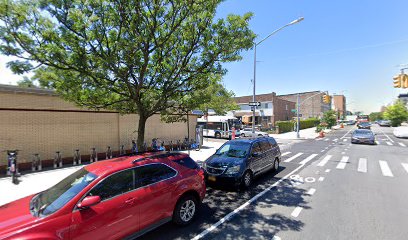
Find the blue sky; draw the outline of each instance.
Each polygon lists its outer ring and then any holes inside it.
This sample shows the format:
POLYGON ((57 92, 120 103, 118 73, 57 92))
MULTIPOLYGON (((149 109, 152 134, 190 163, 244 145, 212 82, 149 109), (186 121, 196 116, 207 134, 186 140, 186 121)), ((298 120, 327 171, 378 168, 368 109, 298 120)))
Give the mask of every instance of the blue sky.
MULTIPOLYGON (((276 29, 302 16, 305 20, 295 25, 287 27, 258 46, 257 61, 257 94, 275 92, 279 94, 285 94, 303 91, 327 90, 331 93, 345 94, 351 111, 361 110, 367 113, 374 111, 379 111, 380 107, 393 101, 399 93, 407 91, 392 88, 392 77, 399 72, 399 64, 408 64, 408 1, 398 0, 381 1, 355 0, 330 1, 316 0, 227 0, 221 4, 218 10, 218 17, 225 17, 228 13, 241 14, 253 11, 254 17, 249 24, 260 40, 276 29)), ((228 72, 224 79, 225 86, 239 96, 252 94, 253 62, 253 51, 242 52, 243 61, 226 64, 228 72)), ((14 75, 4 66, 9 59, 0 55, 0 83, 7 84, 14 84, 23 77, 14 75)))

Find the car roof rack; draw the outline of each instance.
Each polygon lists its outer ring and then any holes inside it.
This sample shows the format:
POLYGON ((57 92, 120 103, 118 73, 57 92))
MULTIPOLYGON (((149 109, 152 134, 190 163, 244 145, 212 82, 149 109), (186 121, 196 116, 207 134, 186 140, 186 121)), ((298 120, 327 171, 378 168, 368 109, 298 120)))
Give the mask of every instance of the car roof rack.
POLYGON ((182 154, 183 153, 173 152, 169 152, 165 153, 161 153, 150 156, 145 157, 138 159, 133 160, 132 163, 135 164, 135 163, 147 160, 155 159, 160 158, 164 158, 172 156, 178 156, 182 154))

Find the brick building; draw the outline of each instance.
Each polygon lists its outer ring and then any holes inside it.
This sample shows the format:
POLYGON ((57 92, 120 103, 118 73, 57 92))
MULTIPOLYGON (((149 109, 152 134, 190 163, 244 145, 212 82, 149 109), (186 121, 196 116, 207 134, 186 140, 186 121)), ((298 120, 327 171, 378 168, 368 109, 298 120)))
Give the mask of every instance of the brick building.
MULTIPOLYGON (((257 107, 256 110, 255 125, 262 125, 262 127, 269 128, 273 126, 276 121, 290 120, 296 115, 290 110, 295 108, 295 103, 291 101, 288 101, 276 96, 276 93, 272 92, 274 93, 256 95, 256 101, 261 103, 261 106, 257 107)), ((249 107, 249 102, 252 102, 252 96, 243 96, 241 97, 235 97, 234 99, 236 103, 240 106, 240 110, 232 111, 229 112, 228 115, 232 115, 241 119, 244 124, 251 125, 252 123, 252 118, 253 114, 250 105, 249 107)))
MULTIPOLYGON (((309 92, 303 92, 299 93, 300 108, 300 114, 302 114, 302 119, 312 118, 312 117, 316 118, 320 118, 323 117, 323 113, 330 110, 331 109, 331 105, 329 102, 328 104, 323 102, 323 97, 326 93, 319 91, 313 91, 309 92)), ((297 95, 298 93, 292 93, 294 94, 279 95, 277 96, 278 98, 297 103, 297 95)))
POLYGON ((338 118, 343 120, 346 115, 347 110, 346 109, 346 99, 344 95, 333 95, 332 100, 333 106, 333 110, 335 110, 338 114, 338 118))
MULTIPOLYGON (((61 151, 65 161, 69 161, 75 149, 80 149, 81 155, 90 155, 90 147, 95 147, 103 157, 108 145, 116 152, 120 146, 124 145, 126 149, 130 149, 132 140, 137 138, 138 114, 130 114, 122 115, 114 111, 97 111, 81 108, 60 98, 52 90, 25 88, 7 85, 0 85, 0 150, 13 149, 23 150, 19 153, 19 161, 24 169, 31 168, 30 162, 34 153, 39 153, 42 160, 49 163, 53 158, 56 151, 61 151)), ((160 115, 155 115, 148 119, 146 126, 145 139, 149 146, 153 137, 163 140, 180 140, 187 136, 187 124, 182 122, 169 124, 160 121, 160 115)), ((0 153, 0 174, 5 172, 6 160, 6 153, 0 153)), ((190 139, 194 133, 197 121, 195 116, 190 116, 190 139)))

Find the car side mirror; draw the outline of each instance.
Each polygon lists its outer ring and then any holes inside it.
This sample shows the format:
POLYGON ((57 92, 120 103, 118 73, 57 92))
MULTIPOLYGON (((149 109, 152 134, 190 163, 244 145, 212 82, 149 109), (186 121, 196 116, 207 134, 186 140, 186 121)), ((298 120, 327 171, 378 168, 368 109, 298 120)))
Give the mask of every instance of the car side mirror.
POLYGON ((86 196, 81 202, 77 204, 77 207, 80 209, 85 209, 95 205, 101 202, 101 200, 100 196, 86 196))

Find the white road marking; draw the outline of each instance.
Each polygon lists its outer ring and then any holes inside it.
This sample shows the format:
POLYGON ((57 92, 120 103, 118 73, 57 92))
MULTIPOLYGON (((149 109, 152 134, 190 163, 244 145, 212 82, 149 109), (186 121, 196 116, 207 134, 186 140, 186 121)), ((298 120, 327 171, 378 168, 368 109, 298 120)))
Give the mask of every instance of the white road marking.
POLYGON ((313 195, 316 191, 316 189, 312 188, 306 193, 309 195, 313 195))
POLYGON ((345 134, 339 139, 341 139, 345 138, 352 130, 355 130, 353 128, 351 129, 345 134))
POLYGON ((230 220, 232 217, 244 209, 252 203, 256 201, 262 196, 278 185, 283 181, 287 179, 287 178, 295 173, 305 166, 304 165, 300 165, 295 169, 279 180, 261 192, 259 193, 249 200, 233 211, 228 214, 217 222, 206 229, 199 234, 195 236, 192 240, 197 240, 202 238, 214 230, 218 227, 223 223, 230 220))
POLYGON ((347 141, 346 137, 344 140, 343 138, 343 142, 346 142, 347 141))
POLYGON ((322 138, 317 138, 314 140, 318 141, 322 140, 322 138))
POLYGON ((338 138, 335 139, 333 141, 337 142, 335 141, 338 141, 338 138))
POLYGON ((343 169, 345 168, 349 158, 348 156, 343 156, 342 158, 336 167, 338 169, 343 169))
POLYGON ((326 156, 325 156, 323 160, 319 162, 320 163, 316 166, 322 167, 331 159, 332 155, 328 155, 326 156))
POLYGON ((299 153, 285 160, 284 162, 290 162, 303 154, 304 153, 299 153))
POLYGON ((311 155, 299 163, 302 164, 306 164, 307 163, 318 155, 319 154, 313 154, 311 155))
POLYGON ((272 240, 281 240, 281 238, 277 236, 273 236, 272 240))
POLYGON ((399 143, 400 146, 405 147, 407 146, 403 143, 399 143))
POLYGON ((330 169, 326 169, 325 172, 328 173, 332 170, 330 169))
POLYGON ((282 153, 281 156, 285 156, 291 153, 292 152, 284 152, 286 153, 282 153))
POLYGON ((344 152, 340 153, 343 155, 346 153, 344 152))
POLYGON ((327 138, 323 141, 329 141, 331 139, 327 138))
POLYGON ((383 176, 393 177, 393 175, 386 161, 382 161, 380 160, 379 162, 380 166, 383 176))
POLYGON ((405 170, 406 171, 408 172, 408 163, 401 163, 403 167, 405 170))
POLYGON ((324 152, 326 150, 321 150, 321 152, 324 152))
POLYGON ((380 143, 379 141, 375 141, 378 146, 380 143))
POLYGON ((319 177, 318 181, 323 181, 324 179, 324 177, 319 177))
POLYGON ((389 146, 394 145, 392 143, 387 141, 387 143, 386 141, 387 145, 391 145, 389 146))
POLYGON ((367 159, 363 158, 360 158, 359 160, 358 167, 357 171, 359 172, 363 172, 366 173, 367 171, 367 159))
POLYGON ((291 214, 292 216, 296 218, 297 217, 298 217, 303 208, 301 207, 296 207, 291 214))
POLYGON ((390 137, 381 130, 381 127, 380 130, 391 142, 394 142, 390 137))

